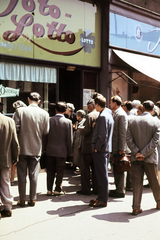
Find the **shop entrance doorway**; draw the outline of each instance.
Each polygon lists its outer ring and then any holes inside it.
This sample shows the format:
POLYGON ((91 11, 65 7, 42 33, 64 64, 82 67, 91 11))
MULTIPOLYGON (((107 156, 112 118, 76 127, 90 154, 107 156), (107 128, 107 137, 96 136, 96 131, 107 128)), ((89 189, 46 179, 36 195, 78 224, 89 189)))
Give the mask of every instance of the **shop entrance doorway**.
POLYGON ((81 80, 81 70, 69 71, 68 71, 65 69, 59 69, 59 101, 63 101, 71 103, 73 103, 75 107, 75 111, 80 110, 78 109, 82 108, 82 95, 81 91, 82 87, 81 80))

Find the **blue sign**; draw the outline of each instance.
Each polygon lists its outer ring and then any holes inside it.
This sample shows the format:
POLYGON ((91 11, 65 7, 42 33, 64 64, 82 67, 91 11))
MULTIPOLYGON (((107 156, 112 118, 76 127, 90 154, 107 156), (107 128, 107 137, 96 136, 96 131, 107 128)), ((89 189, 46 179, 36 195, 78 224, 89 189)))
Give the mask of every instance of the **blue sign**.
POLYGON ((148 54, 152 54, 160 56, 160 28, 141 22, 110 12, 110 46, 114 46, 132 50, 143 52, 148 54))

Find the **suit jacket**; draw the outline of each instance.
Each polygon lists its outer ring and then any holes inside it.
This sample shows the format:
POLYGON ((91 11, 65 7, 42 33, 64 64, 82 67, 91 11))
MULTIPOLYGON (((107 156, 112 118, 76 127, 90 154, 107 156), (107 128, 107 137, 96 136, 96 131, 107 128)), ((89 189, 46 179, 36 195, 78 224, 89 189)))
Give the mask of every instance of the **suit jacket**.
POLYGON ((92 152, 92 144, 91 144, 94 128, 93 130, 92 124, 95 122, 99 115, 99 111, 98 113, 95 109, 87 115, 85 123, 85 127, 84 128, 80 130, 80 134, 83 136, 84 136, 82 144, 82 153, 87 154, 91 154, 92 152))
POLYGON ((144 156, 145 157, 144 162, 153 163, 157 164, 158 156, 157 151, 157 147, 160 140, 160 121, 152 116, 149 112, 145 112, 140 115, 130 119, 128 128, 127 133, 127 142, 128 146, 131 150, 131 161, 136 161, 135 155, 136 155, 139 150, 144 156))
POLYGON ((67 158, 67 154, 68 155, 72 154, 73 138, 73 134, 72 121, 64 117, 64 115, 60 114, 56 114, 56 115, 50 118, 50 129, 47 137, 47 141, 46 154, 48 156, 60 157, 63 158, 67 158))
POLYGON ((20 155, 36 156, 40 156, 41 155, 42 143, 42 139, 43 135, 46 135, 49 131, 49 115, 46 111, 42 109, 36 104, 31 104, 27 107, 22 107, 17 109, 15 113, 14 118, 18 132, 18 136, 20 147, 20 155))
POLYGON ((112 153, 114 154, 118 154, 120 150, 125 151, 126 151, 127 147, 126 140, 127 128, 128 124, 128 120, 126 112, 121 108, 123 107, 119 107, 115 112, 113 115, 114 123, 114 128, 112 142, 112 153))
POLYGON ((100 114, 96 122, 93 134, 92 141, 92 151, 93 153, 96 149, 99 152, 108 153, 112 152, 112 138, 114 123, 112 115, 105 109, 100 114))
POLYGON ((16 129, 14 120, 1 114, 0 115, 0 169, 5 168, 10 168, 12 164, 18 161, 19 149, 19 145, 17 137, 16 129))

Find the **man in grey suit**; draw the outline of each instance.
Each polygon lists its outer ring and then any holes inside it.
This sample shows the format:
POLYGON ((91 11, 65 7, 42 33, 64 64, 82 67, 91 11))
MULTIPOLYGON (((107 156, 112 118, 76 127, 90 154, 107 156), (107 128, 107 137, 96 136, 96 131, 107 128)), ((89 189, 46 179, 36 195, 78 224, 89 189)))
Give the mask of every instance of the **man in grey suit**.
POLYGON ((160 122, 157 118, 151 117, 153 116, 149 113, 153 110, 154 104, 153 102, 148 100, 143 103, 143 112, 140 116, 136 116, 130 119, 127 134, 127 144, 131 151, 131 159, 132 163, 131 167, 131 171, 133 190, 133 210, 132 215, 136 215, 142 212, 141 206, 141 202, 143 186, 143 176, 145 171, 146 174, 156 202, 157 202, 157 209, 160 209, 160 186, 158 182, 157 175, 157 164, 158 158, 157 147, 160 140, 160 122))
POLYGON ((29 106, 25 107, 18 108, 15 113, 14 118, 16 126, 18 133, 18 137, 20 145, 20 154, 19 161, 17 165, 18 178, 19 198, 18 205, 24 208, 26 197, 26 185, 27 167, 29 171, 30 189, 28 204, 30 206, 34 206, 36 201, 36 195, 37 181, 39 169, 39 162, 41 154, 42 142, 42 137, 49 132, 49 116, 47 112, 39 107, 38 105, 40 102, 41 96, 35 92, 31 92, 28 98, 29 106))
POLYGON ((12 197, 10 186, 10 180, 9 182, 10 176, 10 172, 9 170, 13 164, 16 164, 18 160, 19 149, 19 145, 17 137, 15 124, 12 118, 7 117, 0 113, 0 192, 1 200, 5 208, 0 211, 0 218, 3 217, 11 217, 12 213, 11 208, 12 210, 13 195, 12 197))
MULTIPOLYGON (((116 156, 121 155, 125 154, 126 148, 127 150, 126 137, 128 122, 127 115, 125 111, 123 110, 121 106, 122 102, 121 98, 117 95, 115 96, 113 96, 110 101, 110 106, 113 113, 114 124, 114 128, 112 142, 112 153, 113 157, 118 157, 116 156)), ((112 197, 118 198, 122 198, 125 197, 125 193, 124 180, 125 177, 124 172, 119 172, 121 173, 114 173, 114 176, 116 188, 115 190, 110 190, 109 196, 112 197)))
POLYGON ((47 136, 46 155, 47 155, 47 195, 52 195, 52 190, 55 176, 56 173, 56 180, 55 184, 56 184, 55 190, 53 193, 55 195, 62 195, 65 193, 62 188, 62 184, 63 176, 65 168, 65 163, 67 156, 68 155, 72 155, 73 135, 72 121, 64 117, 64 112, 66 111, 67 105, 65 102, 60 102, 56 103, 56 115, 50 118, 50 128, 49 132, 47 136))
POLYGON ((95 99, 95 106, 96 110, 100 113, 98 118, 97 118, 94 130, 92 139, 92 143, 93 157, 96 174, 97 179, 98 183, 98 198, 94 200, 91 200, 89 206, 96 207, 105 207, 107 206, 108 196, 108 164, 109 156, 112 150, 112 138, 114 123, 112 116, 105 108, 106 104, 106 98, 101 95, 98 95, 95 99))

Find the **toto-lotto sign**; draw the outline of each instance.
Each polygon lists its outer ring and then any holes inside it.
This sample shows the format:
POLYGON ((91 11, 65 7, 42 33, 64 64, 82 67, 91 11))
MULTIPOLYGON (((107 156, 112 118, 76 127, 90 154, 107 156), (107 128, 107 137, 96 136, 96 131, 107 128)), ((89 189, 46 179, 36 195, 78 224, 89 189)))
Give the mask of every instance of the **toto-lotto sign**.
POLYGON ((76 0, 5 0, 0 0, 0 24, 1 28, 0 35, 0 53, 2 54, 30 58, 47 60, 61 62, 63 62, 100 67, 100 38, 101 34, 100 30, 101 26, 100 17, 100 13, 97 8, 91 4, 76 0))

